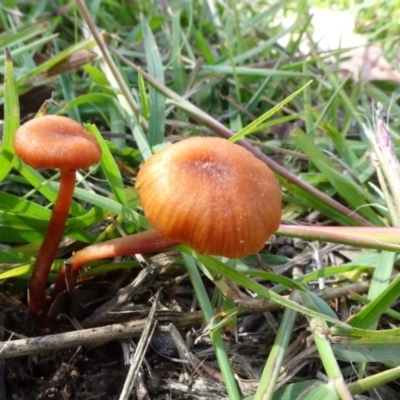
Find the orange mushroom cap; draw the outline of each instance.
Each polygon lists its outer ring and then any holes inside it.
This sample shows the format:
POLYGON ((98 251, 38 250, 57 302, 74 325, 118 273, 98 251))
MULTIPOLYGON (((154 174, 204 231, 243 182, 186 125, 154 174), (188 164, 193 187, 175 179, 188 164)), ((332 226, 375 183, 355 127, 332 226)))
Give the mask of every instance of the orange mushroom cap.
POLYGON ((98 162, 101 155, 101 150, 95 138, 79 123, 67 117, 51 115, 45 116, 33 119, 23 124, 16 132, 14 138, 14 145, 15 153, 27 164, 37 169, 42 168, 57 168, 61 170, 74 170, 88 167, 98 162))
POLYGON ((243 257, 261 250, 269 236, 278 229, 281 216, 281 192, 277 181, 271 170, 262 162, 245 149, 224 139, 207 137, 197 137, 188 139, 172 145, 157 153, 144 163, 137 177, 136 187, 140 189, 140 199, 146 217, 161 236, 187 244, 200 253, 236 258, 243 257))

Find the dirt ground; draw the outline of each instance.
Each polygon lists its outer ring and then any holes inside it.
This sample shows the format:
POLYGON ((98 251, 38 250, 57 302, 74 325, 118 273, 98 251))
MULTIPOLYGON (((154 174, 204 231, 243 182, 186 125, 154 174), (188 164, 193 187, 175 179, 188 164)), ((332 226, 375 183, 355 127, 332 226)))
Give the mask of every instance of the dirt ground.
MULTIPOLYGON (((115 299, 127 288, 135 287, 136 295, 131 296, 122 315, 111 319, 96 320, 95 325, 102 326, 134 319, 146 318, 154 295, 159 290, 160 312, 174 317, 163 317, 159 325, 164 326, 164 332, 156 332, 152 336, 130 399, 189 399, 193 398, 216 399, 226 397, 225 389, 209 337, 202 334, 203 320, 186 274, 176 268, 174 274, 160 270, 149 279, 142 273, 123 276, 113 275, 99 278, 95 283, 82 283, 83 292, 88 288, 104 287, 104 279, 108 280, 106 286, 118 282, 120 286, 115 288, 115 293, 89 307, 75 327, 65 317, 57 332, 74 331, 87 315, 92 316, 108 301, 115 299), (187 327, 179 329, 181 338, 192 357, 190 362, 183 360, 170 333, 165 331, 170 322, 187 327), (190 315, 192 319, 182 324, 190 315), (140 282, 136 287, 131 283, 140 282)), ((127 378, 130 355, 134 353, 140 334, 130 339, 116 340, 100 345, 79 346, 0 360, 0 399, 24 400, 41 399, 118 399, 127 378)), ((262 314, 249 315, 239 319, 240 329, 235 333, 229 326, 224 332, 224 340, 241 379, 241 389, 244 394, 251 394, 256 387, 259 371, 268 355, 268 348, 274 337, 274 330, 262 314)), ((10 296, 2 294, 0 298, 0 314, 1 342, 40 336, 29 315, 26 304, 26 295, 10 296)), ((10 283, 1 282, 0 292, 6 293, 10 283)), ((213 288, 210 283, 209 288, 211 297, 213 288)), ((279 312, 269 322, 280 316, 279 312)), ((278 319, 272 325, 277 326, 278 319)))
MULTIPOLYGON (((130 399, 218 399, 227 398, 224 383, 216 361, 214 351, 208 335, 203 335, 204 323, 197 301, 185 269, 179 267, 179 262, 171 266, 179 254, 172 252, 147 259, 143 268, 136 268, 107 274, 79 284, 80 304, 84 303, 79 317, 72 317, 70 308, 61 301, 57 313, 62 316, 57 332, 72 332, 95 327, 106 327, 112 324, 147 319, 157 294, 157 328, 148 341, 149 345, 139 369, 130 399), (178 329, 171 330, 171 325, 178 329)), ((140 352, 137 348, 142 332, 137 332, 130 338, 111 340, 107 343, 75 346, 0 360, 0 400, 65 399, 119 399, 130 370, 130 361, 140 352)), ((265 309, 249 310, 224 327, 223 337, 243 397, 254 394, 282 316, 282 310, 278 307, 271 307, 267 304, 265 309)), ((317 351, 311 347, 310 333, 306 319, 299 314, 285 362, 285 372, 279 379, 279 385, 306 379, 314 379, 321 366, 317 351)), ((2 281, 0 288, 0 342, 40 336, 27 311, 25 291, 20 291, 18 295, 5 295, 15 282, 2 281)), ((286 239, 277 239, 275 247, 267 250, 292 258, 301 251, 286 239)), ((211 299, 214 294, 214 284, 204 280, 211 299)), ((309 268, 310 258, 304 257, 303 269, 309 268)), ((290 269, 288 265, 282 267, 280 272, 290 269)), ((301 260, 297 259, 296 265, 301 265, 301 260)), ((262 282, 268 287, 270 282, 262 282)))

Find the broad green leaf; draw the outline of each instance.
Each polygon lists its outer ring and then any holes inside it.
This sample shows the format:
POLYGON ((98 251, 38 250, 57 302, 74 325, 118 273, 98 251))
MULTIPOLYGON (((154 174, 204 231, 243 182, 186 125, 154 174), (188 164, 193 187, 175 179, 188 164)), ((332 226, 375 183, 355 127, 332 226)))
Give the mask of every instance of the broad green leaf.
POLYGON ((318 382, 313 384, 313 385, 301 392, 299 396, 294 399, 296 400, 340 400, 339 396, 331 382, 327 383, 318 382))

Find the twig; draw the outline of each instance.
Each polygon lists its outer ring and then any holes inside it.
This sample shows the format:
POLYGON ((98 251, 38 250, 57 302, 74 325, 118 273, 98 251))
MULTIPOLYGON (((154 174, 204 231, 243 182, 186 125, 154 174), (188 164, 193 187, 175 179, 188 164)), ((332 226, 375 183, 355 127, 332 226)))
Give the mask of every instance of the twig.
MULTIPOLYGON (((37 354, 43 352, 58 350, 68 348, 74 348, 85 345, 98 345, 115 340, 137 337, 141 335, 147 323, 147 319, 143 319, 122 324, 115 324, 97 328, 85 329, 77 331, 11 341, 0 342, 0 359, 37 354)), ((180 328, 192 326, 203 322, 203 317, 201 312, 185 313, 186 314, 163 313, 157 314, 158 321, 172 321, 180 328)), ((157 331, 164 332, 168 332, 168 326, 158 326, 157 331)))
POLYGON ((94 313, 82 321, 82 326, 86 328, 95 327, 95 326, 104 325, 104 323, 117 322, 110 320, 114 313, 124 309, 125 305, 129 302, 133 295, 139 295, 143 291, 147 289, 148 285, 152 282, 155 277, 158 267, 150 266, 142 269, 134 280, 124 287, 119 290, 114 297, 96 309, 94 313))
POLYGON ((205 361, 202 361, 191 352, 187 346, 178 329, 171 323, 168 327, 172 338, 179 353, 180 357, 185 363, 186 365, 190 366, 189 370, 192 375, 196 371, 202 370, 206 372, 210 376, 214 379, 220 382, 223 382, 223 378, 222 374, 211 366, 205 361))
POLYGON ((135 381, 152 336, 156 327, 157 322, 156 319, 156 313, 159 297, 159 292, 157 292, 152 308, 151 308, 145 329, 144 329, 139 342, 137 346, 136 350, 131 358, 131 362, 130 366, 119 400, 129 400, 135 381))
MULTIPOLYGON (((99 345, 107 342, 134 337, 139 337, 142 333, 148 320, 144 319, 123 324, 115 324, 97 328, 86 329, 77 331, 12 341, 0 342, 0 359, 37 354, 43 352, 51 351, 68 348, 73 348, 84 345, 99 345)), ((157 318, 159 322, 172 322, 179 328, 187 327, 202 323, 204 320, 201 312, 186 313, 183 315, 180 313, 157 313, 157 318)), ((369 288, 370 282, 367 281, 363 282, 358 282, 344 286, 327 289, 318 293, 318 296, 325 300, 346 296, 352 293, 365 293, 369 288)), ((265 306, 250 310, 251 313, 260 312, 265 312, 281 309, 280 305, 273 302, 269 302, 265 306)), ((156 331, 161 332, 169 332, 168 326, 162 325, 158 325, 156 331)))

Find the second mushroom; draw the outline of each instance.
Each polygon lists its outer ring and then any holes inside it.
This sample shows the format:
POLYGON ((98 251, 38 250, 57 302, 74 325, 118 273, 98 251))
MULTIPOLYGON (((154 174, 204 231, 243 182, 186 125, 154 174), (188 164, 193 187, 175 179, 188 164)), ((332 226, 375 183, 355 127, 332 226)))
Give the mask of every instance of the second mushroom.
POLYGON ((101 151, 95 138, 80 124, 67 117, 50 115, 33 119, 22 125, 14 135, 14 147, 16 155, 33 168, 58 168, 60 172, 60 188, 52 212, 48 227, 40 248, 29 283, 28 294, 28 305, 32 316, 39 328, 45 330, 49 328, 50 322, 47 317, 48 303, 45 294, 48 276, 60 242, 68 215, 76 180, 76 169, 86 168, 100 161, 101 151))

